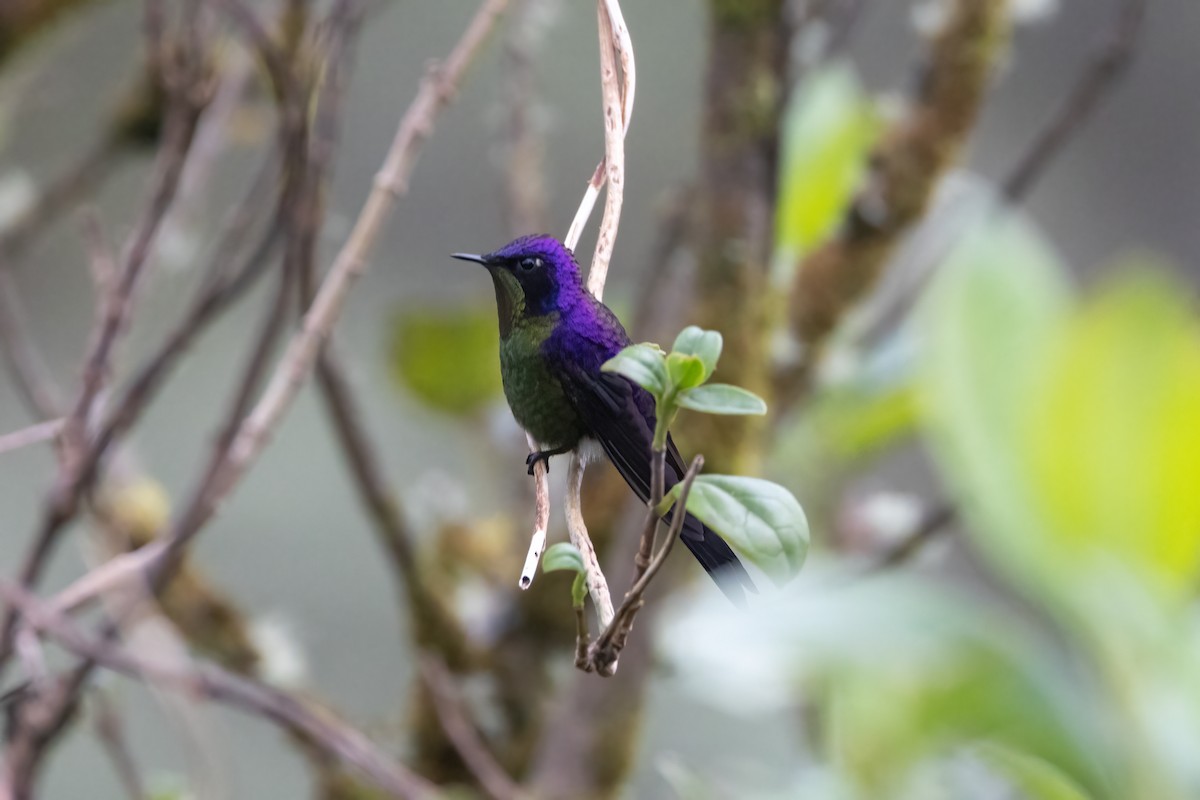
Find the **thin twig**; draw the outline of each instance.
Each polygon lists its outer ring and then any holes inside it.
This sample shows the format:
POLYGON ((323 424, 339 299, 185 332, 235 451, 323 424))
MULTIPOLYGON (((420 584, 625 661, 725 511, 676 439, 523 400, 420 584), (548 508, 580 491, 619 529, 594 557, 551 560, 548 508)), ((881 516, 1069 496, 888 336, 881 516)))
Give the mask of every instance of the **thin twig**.
MULTIPOLYGON (((149 572, 156 582, 169 572, 169 567, 235 486, 267 443, 269 436, 298 392, 326 335, 336 320, 349 285, 366 269, 367 259, 393 201, 406 191, 407 181, 420 145, 432 130, 433 117, 451 100, 465 69, 486 38, 507 0, 485 0, 444 65, 429 74, 400 124, 392 146, 354 228, 325 279, 301 328, 294 336, 257 405, 245 419, 218 469, 209 470, 210 482, 207 491, 196 491, 193 502, 163 538, 93 571, 87 579, 92 586, 110 586, 149 572)), ((85 591, 72 590, 71 598, 76 604, 87 599, 85 591)))
MULTIPOLYGON (((174 196, 201 109, 189 102, 177 104, 168 112, 166 141, 159 162, 150 201, 128 240, 117 284, 96 328, 93 332, 84 365, 82 385, 64 425, 66 442, 85 442, 85 429, 108 369, 110 355, 131 314, 135 290, 160 223, 174 196)), ((76 513, 81 485, 78 458, 67 460, 44 511, 31 548, 26 555, 18 572, 22 587, 30 587, 38 580, 62 528, 76 513)), ((11 655, 12 634, 15 628, 15 617, 9 609, 0 623, 0 670, 11 655)))
MULTIPOLYGON (((632 43, 617 0, 597 0, 598 27, 605 134, 605 157, 593 175, 563 244, 574 252, 601 185, 607 180, 606 203, 592 263, 587 276, 587 288, 598 300, 602 297, 621 213, 624 184, 624 140, 632 116, 636 79, 632 43)), ((583 519, 581 492, 584 463, 577 451, 570 456, 566 510, 568 529, 572 541, 583 555, 589 592, 596 607, 601 627, 607 626, 612 617, 612 605, 606 580, 598 562, 583 519)), ((535 470, 535 486, 538 503, 548 502, 548 481, 535 470)), ((535 527, 534 543, 538 539, 535 527)))
POLYGON ((365 735, 312 704, 283 691, 210 664, 198 665, 194 670, 184 671, 135 657, 111 643, 93 638, 79 630, 68 618, 52 610, 16 585, 0 583, 0 596, 19 609, 28 622, 74 653, 114 671, 137 678, 146 679, 181 692, 214 700, 246 713, 263 717, 289 730, 300 730, 319 748, 354 769, 381 789, 402 798, 433 798, 439 795, 437 789, 423 778, 381 753, 365 735))
MULTIPOLYGON (((600 676, 611 676, 616 672, 617 660, 627 641, 637 613, 644 603, 644 593, 666 560, 681 532, 686 516, 686 504, 692 486, 704 463, 704 456, 696 455, 681 482, 679 496, 676 502, 671 524, 664 542, 648 567, 639 574, 633 585, 623 599, 612 620, 599 635, 588 651, 588 660, 600 676)), ((647 515, 657 521, 657 504, 648 504, 647 515)))
POLYGON ((651 562, 659 517, 656 510, 663 500, 666 450, 657 450, 652 453, 651 464, 651 494, 646 517, 635 562, 635 580, 639 579, 645 574, 651 562))
POLYGON ((421 674, 441 726, 465 765, 478 781, 479 785, 492 800, 517 800, 523 796, 519 787, 495 758, 472 723, 453 678, 444 661, 437 655, 426 653, 420 657, 421 674))
POLYGON ((376 531, 406 594, 407 608, 418 645, 429 646, 435 641, 452 661, 463 660, 469 649, 468 638, 460 622, 447 605, 444 595, 429 588, 416 555, 413 535, 386 480, 379 456, 372 444, 372 438, 361 421, 362 414, 333 341, 329 341, 318 362, 318 383, 362 504, 371 517, 376 531))
POLYGON ((584 469, 584 463, 578 453, 572 453, 570 458, 567 482, 566 514, 568 531, 572 543, 579 551, 583 560, 588 590, 593 602, 601 628, 607 627, 613 619, 613 606, 608 586, 589 535, 582 515, 581 488, 584 469))
MULTIPOLYGON (((548 471, 548 460, 540 459, 534 462, 535 510, 533 531, 529 547, 519 581, 520 589, 528 589, 536 575, 538 564, 545 547, 549 525, 550 503, 548 471)), ((527 433, 526 438, 531 451, 537 451, 541 449, 540 443, 527 433)))
POLYGON ((37 443, 55 438, 60 432, 63 426, 64 420, 60 418, 37 424, 0 436, 0 454, 19 449, 37 443))
POLYGON ((1091 55, 1085 67, 1055 113, 1033 141, 1001 184, 1001 195, 1011 203, 1019 203, 1026 196, 1054 158, 1079 130, 1127 71, 1144 21, 1148 0, 1119 0, 1119 8, 1111 29, 1091 55))
POLYGON ((23 303, 12 275, 0 263, 0 346, 18 391, 32 416, 43 421, 61 417, 65 412, 65 406, 43 359, 33 339, 29 334, 24 315, 23 303))
POLYGON ((885 130, 870 156, 870 169, 854 202, 846 210, 838 234, 804 257, 792 281, 789 315, 794 332, 804 348, 802 362, 782 369, 775 380, 776 412, 790 408, 810 386, 814 367, 823 353, 823 347, 848 310, 872 288, 886 260, 907 232, 922 217, 939 181, 956 160, 973 128, 990 83, 994 66, 1009 28, 1007 0, 956 0, 950 3, 938 30, 931 36, 918 90, 908 111, 885 130))
POLYGON ((96 735, 109 758, 127 796, 132 800, 142 800, 147 797, 141 777, 125 734, 121 717, 115 705, 105 691, 96 691, 92 697, 92 706, 95 718, 94 723, 96 735))
POLYGON ((957 517, 957 509, 949 503, 942 503, 927 510, 918 523, 903 539, 884 553, 877 561, 867 568, 868 573, 880 572, 898 566, 907 561, 924 547, 932 539, 945 532, 957 517))
POLYGON ((599 300, 602 296, 609 264, 615 244, 623 202, 625 173, 624 156, 624 141, 632 115, 636 78, 632 46, 618 0, 597 0, 605 139, 604 166, 607 184, 604 212, 588 277, 588 289, 599 300), (619 61, 621 74, 616 73, 619 61))
POLYGON ((548 10, 551 0, 519 0, 514 6, 505 36, 504 55, 506 132, 504 168, 506 196, 505 210, 508 217, 508 227, 513 237, 547 229, 547 197, 544 157, 545 153, 544 126, 540 121, 534 56, 542 52, 549 26, 544 19, 552 13, 548 10))
POLYGON ((109 131, 73 165, 47 185, 21 214, 0 232, 0 272, 15 262, 43 232, 77 202, 105 180, 120 162, 122 153, 121 140, 109 131))

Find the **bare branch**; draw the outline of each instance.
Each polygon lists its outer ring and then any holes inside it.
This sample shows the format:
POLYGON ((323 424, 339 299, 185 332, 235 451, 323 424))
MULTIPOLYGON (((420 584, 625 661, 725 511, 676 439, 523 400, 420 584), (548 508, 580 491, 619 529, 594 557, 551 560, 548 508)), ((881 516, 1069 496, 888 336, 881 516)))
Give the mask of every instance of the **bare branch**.
POLYGON ((572 453, 569 462, 566 510, 568 532, 572 543, 580 551, 585 569, 585 575, 589 593, 595 606, 600 627, 603 628, 609 625, 613 617, 613 607, 608 586, 586 527, 582 512, 581 489, 584 470, 584 462, 578 453, 572 453))
POLYGON ((121 784, 130 800, 143 800, 146 796, 143 782, 125 735, 123 721, 115 705, 105 691, 96 691, 92 697, 92 706, 94 713, 94 726, 96 735, 110 760, 121 784))
POLYGON ((426 652, 420 659, 422 678, 430 694, 435 712, 446 735, 465 764, 489 797, 493 800, 517 800, 523 796, 520 788, 497 761, 471 722, 453 677, 440 657, 426 652))
POLYGON ((13 277, 0 262, 0 349, 3 353, 16 386, 31 414, 37 419, 46 420, 60 417, 65 413, 63 402, 46 366, 28 330, 24 317, 23 306, 13 277))
MULTIPOLYGON (((174 196, 200 112, 200 107, 189 102, 174 103, 167 117, 165 143, 158 162, 151 198, 127 242, 118 281, 93 333, 84 365, 82 386, 63 425, 66 443, 85 441, 85 428, 108 368, 110 355, 131 314, 135 289, 160 223, 174 196)), ((32 586, 38 579, 62 528, 76 513, 81 485, 80 461, 76 456, 66 461, 42 517, 31 548, 27 553, 19 571, 19 579, 23 587, 32 586)), ((10 656, 16 616, 7 610, 0 628, 0 669, 10 656)))
MULTIPOLYGON (((184 548, 234 488, 267 443, 270 435, 299 391, 337 317, 350 284, 366 269, 367 259, 394 199, 403 194, 420 144, 429 136, 435 116, 450 100, 469 62, 482 45, 507 0, 485 0, 444 65, 430 72, 401 121, 397 134, 354 229, 333 264, 304 320, 301 330, 293 336, 259 401, 242 422, 224 456, 213 463, 187 509, 166 536, 146 546, 118 565, 101 567, 88 580, 95 585, 108 585, 126 575, 138 574, 130 566, 147 569, 156 583, 163 579, 184 548)), ((75 603, 85 599, 83 591, 71 593, 75 603)))
MULTIPOLYGON (((520 589, 528 589, 534 579, 541 556, 544 551, 548 533, 550 506, 548 471, 548 460, 538 459, 534 464, 535 504, 534 528, 529 548, 519 582, 520 589)), ((530 450, 535 452, 541 449, 540 444, 528 433, 526 437, 530 450)))
POLYGON ((0 435, 0 454, 15 450, 44 441, 54 439, 61 431, 64 422, 62 418, 36 424, 8 434, 0 435))
POLYGON ((789 406, 803 392, 811 368, 821 354, 822 346, 849 308, 873 286, 880 269, 905 232, 920 219, 939 180, 956 160, 973 127, 990 81, 995 60, 1008 31, 1007 0, 951 0, 943 23, 931 38, 917 96, 911 102, 911 109, 883 134, 870 157, 871 168, 856 199, 847 210, 839 234, 804 258, 797 268, 791 291, 790 316, 794 331, 804 347, 804 362, 777 377, 777 405, 789 406))
POLYGON ((924 547, 929 541, 943 533, 954 523, 958 515, 957 509, 949 503, 942 503, 927 510, 914 529, 899 542, 882 555, 878 560, 868 568, 869 574, 896 567, 907 561, 924 547))
POLYGON ((1085 67, 1055 113, 1017 162, 1008 176, 1001 184, 1001 193, 1010 203, 1018 203, 1026 196, 1054 158, 1079 130, 1127 71, 1143 24, 1148 0, 1118 0, 1119 8, 1111 29, 1091 55, 1085 67))
POLYGON ((632 116, 636 79, 632 45, 618 0, 598 0, 597 5, 605 137, 605 157, 603 162, 607 183, 604 212, 588 277, 588 289, 598 300, 602 297, 609 263, 614 249, 623 201, 625 169, 624 160, 624 141, 632 116), (622 75, 616 74, 619 60, 622 75))
POLYGON ((87 195, 107 178, 121 161, 121 139, 109 132, 88 150, 82 157, 44 187, 30 205, 14 220, 0 232, 0 259, 7 263, 0 265, 0 272, 26 252, 29 247, 53 222, 57 220, 81 198, 87 195))
POLYGON ((194 670, 184 671, 135 657, 110 643, 92 638, 78 629, 70 620, 39 602, 27 592, 14 585, 0 583, 0 596, 18 608, 28 622, 74 653, 114 671, 137 678, 145 679, 181 692, 214 700, 246 713, 263 717, 289 730, 300 730, 318 747, 354 769, 381 789, 401 798, 436 798, 438 790, 424 779, 381 753, 365 735, 312 704, 280 690, 209 664, 199 665, 194 670))
MULTIPOLYGON (((621 212, 624 184, 624 139, 632 116, 636 78, 632 45, 618 0, 597 0, 597 6, 605 132, 605 157, 595 171, 564 242, 567 248, 574 251, 601 187, 607 181, 606 203, 592 263, 588 273, 587 288, 598 300, 602 297, 621 212), (616 72, 618 61, 622 72, 616 72)), ((611 620, 612 605, 606 581, 598 563, 582 514, 581 489, 584 464, 578 453, 571 453, 566 507, 568 530, 572 541, 584 556, 588 585, 602 628, 611 620)), ((534 553, 543 541, 540 509, 543 503, 548 507, 549 489, 546 471, 535 466, 535 488, 538 518, 521 581, 524 587, 531 559, 536 564, 534 553)), ((529 438, 531 448, 537 450, 539 445, 529 438)))
MULTIPOLYGON (((608 677, 615 673, 618 658, 626 643, 637 613, 644 603, 643 596, 650 583, 661 568, 679 536, 686 516, 686 504, 692 486, 704 463, 704 456, 696 455, 681 482, 679 496, 675 504, 672 521, 663 544, 651 563, 643 570, 639 568, 637 578, 612 619, 588 650, 588 663, 602 676, 608 677)), ((657 503, 648 504, 647 515, 657 523, 657 503)))
POLYGON ((431 589, 422 573, 416 556, 412 533, 404 520, 397 502, 385 478, 379 457, 371 443, 372 439, 361 422, 361 413, 333 342, 329 341, 318 362, 318 381, 345 458, 364 507, 370 515, 378 535, 406 594, 408 611, 418 645, 430 647, 435 644, 454 661, 464 659, 469 647, 466 633, 441 594, 431 589))
POLYGON ((651 495, 637 555, 635 559, 635 580, 641 578, 650 566, 659 518, 656 509, 662 502, 664 490, 665 458, 665 450, 657 450, 651 456, 651 495))

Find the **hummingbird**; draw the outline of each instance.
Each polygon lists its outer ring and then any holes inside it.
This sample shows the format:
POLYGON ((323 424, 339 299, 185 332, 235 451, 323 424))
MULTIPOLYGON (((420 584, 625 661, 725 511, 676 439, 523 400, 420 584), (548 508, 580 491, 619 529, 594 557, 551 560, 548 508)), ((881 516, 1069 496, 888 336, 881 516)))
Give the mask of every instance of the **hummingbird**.
MULTIPOLYGON (((499 352, 503 390, 515 419, 543 449, 530 453, 525 463, 531 476, 537 461, 544 461, 548 471, 550 458, 597 444, 642 502, 650 500, 652 444, 656 421, 654 396, 622 375, 601 370, 602 365, 632 342, 616 315, 585 288, 574 254, 558 240, 545 234, 520 237, 499 249, 483 255, 456 252, 452 257, 481 264, 491 275, 498 311, 500 341, 499 352)), ((752 580, 728 544, 692 514, 687 514, 680 533, 682 542, 730 599, 741 604, 746 590, 755 591, 752 580)), ((668 435, 663 483, 668 491, 685 475, 684 460, 668 435)))

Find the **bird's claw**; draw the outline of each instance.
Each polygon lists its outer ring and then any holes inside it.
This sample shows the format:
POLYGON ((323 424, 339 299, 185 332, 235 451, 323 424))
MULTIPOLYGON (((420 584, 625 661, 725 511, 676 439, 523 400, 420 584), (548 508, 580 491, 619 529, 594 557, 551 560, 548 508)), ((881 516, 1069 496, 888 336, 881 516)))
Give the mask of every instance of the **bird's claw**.
POLYGON ((547 451, 537 451, 529 454, 526 459, 527 473, 530 477, 534 475, 536 465, 540 461, 545 463, 547 476, 549 473, 549 462, 551 453, 547 451))

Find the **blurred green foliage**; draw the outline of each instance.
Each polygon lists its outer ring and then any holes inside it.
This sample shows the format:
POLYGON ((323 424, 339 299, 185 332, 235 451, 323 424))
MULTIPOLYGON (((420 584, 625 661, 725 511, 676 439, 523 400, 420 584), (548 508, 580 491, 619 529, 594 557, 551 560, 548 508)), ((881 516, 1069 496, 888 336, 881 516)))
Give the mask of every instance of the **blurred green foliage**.
POLYGON ((797 86, 788 104, 784 120, 783 153, 776 221, 776 246, 781 262, 790 264, 817 246, 832 232, 861 181, 870 149, 881 128, 872 97, 863 88, 851 66, 841 62, 834 62, 818 69, 797 86))
POLYGON ((795 780, 795 795, 811 800, 929 800, 998 797, 1040 800, 1178 800, 1200 796, 1200 638, 1194 599, 1200 573, 1200 389, 1200 324, 1188 292, 1150 262, 1130 259, 1083 298, 1075 298, 1056 255, 1030 226, 998 211, 959 238, 917 309, 918 353, 910 373, 885 384, 851 378, 817 401, 816 411, 840 431, 825 438, 852 453, 887 448, 913 419, 962 519, 970 544, 992 579, 989 591, 955 576, 864 572, 859 564, 831 557, 747 615, 704 600, 668 616, 663 645, 684 681, 736 714, 804 705, 809 752, 795 780), (839 423, 834 401, 840 396, 868 418, 863 424, 839 423))
POLYGON ((498 359, 498 334, 494 307, 489 306, 449 309, 409 309, 395 314, 391 327, 390 361, 394 378, 401 387, 429 406, 450 414, 467 415, 479 412, 502 393, 498 359))

